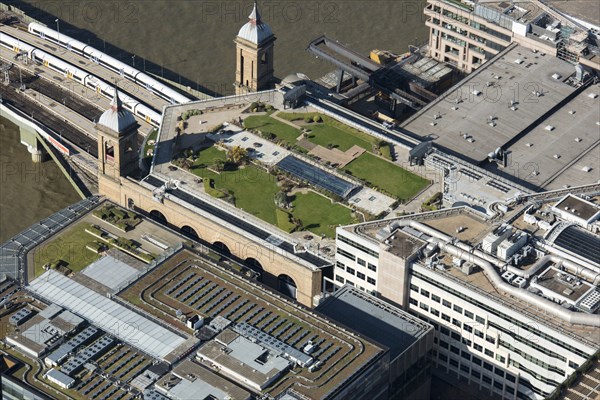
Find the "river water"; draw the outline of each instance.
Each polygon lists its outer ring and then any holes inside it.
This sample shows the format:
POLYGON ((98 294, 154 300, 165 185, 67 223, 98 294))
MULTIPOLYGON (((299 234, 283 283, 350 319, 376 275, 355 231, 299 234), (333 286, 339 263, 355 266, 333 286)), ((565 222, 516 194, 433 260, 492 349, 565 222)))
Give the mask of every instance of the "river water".
MULTIPOLYGON (((78 37, 101 50, 105 49, 120 60, 160 75, 173 71, 173 77, 182 76, 211 91, 225 95, 232 93, 235 73, 235 53, 233 40, 241 26, 246 23, 253 3, 249 0, 60 0, 26 0, 29 5, 39 8, 31 14, 56 29, 55 18, 59 18, 59 32, 78 37), (136 54, 135 58, 125 52, 136 54)), ((308 53, 306 47, 310 41, 324 34, 366 55, 373 47, 400 53, 405 52, 409 44, 421 43, 428 37, 423 14, 424 1, 384 0, 344 0, 332 1, 260 0, 259 5, 263 20, 269 24, 277 37, 275 45, 275 75, 282 78, 293 72, 302 72, 314 80, 332 70, 332 66, 308 53)), ((0 189, 0 242, 34 222, 77 200, 75 192, 69 189, 67 181, 59 177, 57 168, 47 161, 37 174, 3 173, 0 189)), ((2 165, 14 163, 23 171, 34 168, 26 149, 18 142, 18 131, 1 118, 2 128, 0 132, 2 165)))
POLYGON ((48 161, 35 165, 31 160, 31 156, 26 147, 20 143, 19 128, 8 120, 0 116, 0 244, 37 221, 46 217, 66 206, 79 200, 79 196, 53 161, 48 161))

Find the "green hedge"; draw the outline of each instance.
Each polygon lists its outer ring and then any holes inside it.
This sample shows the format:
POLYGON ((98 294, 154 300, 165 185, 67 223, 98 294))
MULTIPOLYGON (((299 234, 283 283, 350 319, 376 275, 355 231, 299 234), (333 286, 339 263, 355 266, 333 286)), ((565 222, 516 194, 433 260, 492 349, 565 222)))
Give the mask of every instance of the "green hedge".
POLYGON ((205 192, 213 197, 220 198, 224 198, 228 196, 223 192, 212 187, 214 183, 214 179, 204 179, 203 183, 204 185, 205 192))

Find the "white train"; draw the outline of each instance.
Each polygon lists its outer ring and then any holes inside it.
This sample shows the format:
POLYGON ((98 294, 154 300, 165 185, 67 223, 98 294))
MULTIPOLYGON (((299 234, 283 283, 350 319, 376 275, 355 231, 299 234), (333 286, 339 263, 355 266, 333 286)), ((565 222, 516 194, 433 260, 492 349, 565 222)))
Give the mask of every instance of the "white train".
POLYGON ((83 56, 104 67, 111 70, 132 81, 145 87, 157 95, 173 104, 178 104, 190 102, 190 99, 164 84, 144 73, 100 51, 89 45, 42 25, 38 23, 32 22, 28 27, 29 32, 78 54, 83 56))
MULTIPOLYGON (((27 52, 29 59, 39 63, 61 74, 66 78, 71 79, 85 86, 110 99, 114 97, 114 88, 103 80, 60 59, 37 48, 27 44, 7 34, 0 32, 0 46, 13 51, 16 53, 23 51, 27 52)), ((119 90, 119 97, 126 108, 136 115, 142 118, 147 122, 157 127, 159 126, 162 118, 161 114, 150 108, 136 99, 119 90)))

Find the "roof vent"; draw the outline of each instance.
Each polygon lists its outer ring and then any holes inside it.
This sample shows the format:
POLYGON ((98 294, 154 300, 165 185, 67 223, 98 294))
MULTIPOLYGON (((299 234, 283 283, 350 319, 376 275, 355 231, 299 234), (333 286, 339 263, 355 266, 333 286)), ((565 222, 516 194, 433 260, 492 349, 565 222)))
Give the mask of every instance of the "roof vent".
POLYGON ((570 109, 569 114, 574 115, 576 112, 576 110, 571 110, 570 109))
POLYGON ((552 156, 556 159, 560 159, 562 157, 558 154, 555 154, 552 156))
POLYGON ((481 92, 477 90, 473 90, 472 93, 473 95, 477 96, 481 95, 481 92))
POLYGON ((582 171, 587 172, 585 173, 590 173, 588 172, 592 171, 592 168, 588 166, 584 166, 582 169, 582 171))
POLYGON ((587 96, 593 99, 596 99, 598 96, 599 95, 595 93, 591 93, 587 96))
POLYGON ((573 140, 578 143, 582 141, 582 139, 578 137, 577 137, 573 140))
POLYGON ((517 64, 522 64, 524 61, 520 59, 516 59, 514 62, 517 64))
POLYGON ((528 147, 532 147, 534 145, 531 143, 526 143, 527 148, 528 147))
POLYGON ((553 79, 558 80, 562 77, 560 74, 556 73, 555 72, 552 76, 553 79))
POLYGON ((552 131, 556 128, 555 127, 551 125, 547 125, 545 128, 546 131, 552 131))

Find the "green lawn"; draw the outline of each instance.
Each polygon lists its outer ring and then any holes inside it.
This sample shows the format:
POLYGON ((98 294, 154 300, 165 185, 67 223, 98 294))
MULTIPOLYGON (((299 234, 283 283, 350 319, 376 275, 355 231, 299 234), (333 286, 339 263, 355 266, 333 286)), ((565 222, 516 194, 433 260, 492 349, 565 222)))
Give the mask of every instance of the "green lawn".
POLYGON ((247 129, 257 129, 263 132, 274 134, 277 138, 282 140, 290 145, 295 145, 297 140, 301 133, 300 130, 270 117, 267 115, 260 115, 258 116, 249 116, 244 121, 244 127, 247 129))
POLYGON ((372 144, 333 126, 331 126, 325 123, 312 123, 306 127, 313 131, 309 134, 308 140, 316 144, 327 148, 330 143, 339 150, 345 152, 353 146, 356 145, 368 151, 372 151, 372 144))
POLYGON ((289 120, 306 128, 312 130, 308 140, 316 144, 326 147, 330 144, 336 146, 340 151, 345 151, 356 145, 368 151, 372 151, 374 144, 378 143, 377 139, 365 133, 350 127, 332 118, 322 114, 308 113, 279 113, 278 117, 289 120), (323 122, 319 123, 312 122, 307 124, 303 120, 305 116, 313 116, 318 115, 322 117, 323 122))
POLYGON ((101 256, 86 248, 87 244, 93 242, 97 238, 85 232, 85 228, 90 224, 81 222, 60 233, 58 237, 52 241, 35 250, 34 257, 34 261, 35 275, 38 276, 45 272, 42 268, 44 264, 58 260, 62 260, 69 264, 65 265, 74 272, 80 271, 101 256))
POLYGON ((221 160, 225 161, 227 157, 226 152, 214 146, 211 146, 200 151, 197 158, 194 163, 196 167, 200 165, 209 166, 213 165, 217 160, 221 160))
POLYGON ((215 189, 227 189, 235 198, 235 206, 253 215, 272 224, 277 225, 276 208, 274 201, 274 196, 279 190, 274 176, 254 166, 248 166, 235 171, 224 171, 218 174, 208 170, 199 168, 191 170, 193 173, 205 179, 213 179, 215 189))
POLYGON ((292 202, 294 209, 293 215, 302 221, 304 228, 318 235, 324 234, 331 238, 335 238, 335 228, 339 225, 347 225, 355 222, 350 209, 340 205, 331 203, 330 199, 313 192, 309 192, 305 194, 297 194, 292 202))
POLYGON ((405 170, 397 165, 375 156, 369 153, 364 153, 345 167, 345 169, 350 171, 353 176, 363 179, 371 183, 374 187, 379 188, 388 193, 403 200, 407 200, 411 198, 428 185, 429 182, 425 179, 405 170))

